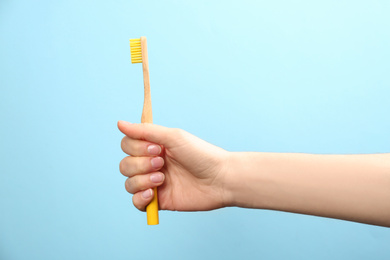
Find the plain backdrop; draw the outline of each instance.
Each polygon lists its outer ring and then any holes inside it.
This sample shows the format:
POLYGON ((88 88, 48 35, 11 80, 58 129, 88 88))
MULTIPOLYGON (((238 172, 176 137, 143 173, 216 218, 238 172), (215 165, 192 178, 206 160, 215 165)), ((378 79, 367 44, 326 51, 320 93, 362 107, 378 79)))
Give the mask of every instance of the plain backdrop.
POLYGON ((160 226, 146 226, 146 215, 132 207, 131 196, 124 189, 125 178, 119 173, 119 162, 125 155, 120 148, 121 135, 116 126, 118 119, 139 123, 142 109, 143 89, 141 65, 130 63, 129 39, 147 36, 155 124, 184 129, 212 143, 230 151, 294 152, 334 154, 379 153, 390 152, 390 14, 390 3, 386 1, 172 1, 80 1, 72 0, 44 1, 0 0, 0 260, 36 259, 266 259, 390 259, 390 229, 338 220, 273 211, 230 208, 206 212, 160 212, 160 226))

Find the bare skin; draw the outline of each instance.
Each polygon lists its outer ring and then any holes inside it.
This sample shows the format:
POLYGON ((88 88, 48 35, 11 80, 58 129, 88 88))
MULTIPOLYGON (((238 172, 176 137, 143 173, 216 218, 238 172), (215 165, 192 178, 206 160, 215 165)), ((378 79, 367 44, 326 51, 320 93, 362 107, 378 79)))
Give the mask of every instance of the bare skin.
POLYGON ((164 210, 189 211, 205 211, 231 206, 277 210, 334 218, 390 227, 390 154, 354 155, 320 155, 275 153, 229 152, 206 142, 184 131, 150 124, 133 124, 123 121, 118 121, 118 129, 126 135, 122 140, 122 150, 129 155, 120 162, 120 172, 127 177, 125 184, 126 190, 133 195, 133 205, 143 212, 152 198, 154 187, 158 187, 159 209, 164 210))

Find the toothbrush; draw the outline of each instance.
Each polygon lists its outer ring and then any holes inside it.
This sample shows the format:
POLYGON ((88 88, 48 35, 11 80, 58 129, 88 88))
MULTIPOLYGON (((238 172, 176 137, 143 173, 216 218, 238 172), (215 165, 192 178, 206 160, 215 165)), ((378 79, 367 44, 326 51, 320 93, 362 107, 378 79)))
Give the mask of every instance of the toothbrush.
MULTIPOLYGON (((150 89, 149 70, 147 50, 147 42, 146 37, 143 36, 138 39, 130 39, 131 63, 142 63, 143 74, 144 82, 144 102, 141 120, 141 123, 153 123, 151 97, 150 89)), ((147 225, 155 225, 159 224, 158 206, 157 187, 153 188, 154 195, 152 200, 146 208, 147 218, 147 225)))

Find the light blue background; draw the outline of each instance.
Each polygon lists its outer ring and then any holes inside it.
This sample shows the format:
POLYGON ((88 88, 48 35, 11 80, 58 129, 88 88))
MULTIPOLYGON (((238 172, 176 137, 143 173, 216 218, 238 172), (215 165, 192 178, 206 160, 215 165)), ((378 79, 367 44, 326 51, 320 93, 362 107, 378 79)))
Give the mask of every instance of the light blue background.
POLYGON ((232 208, 198 213, 160 212, 160 226, 147 227, 145 215, 132 206, 131 197, 124 189, 125 178, 119 173, 118 163, 125 156, 120 149, 121 134, 116 127, 117 120, 139 122, 142 108, 143 90, 141 65, 131 65, 128 40, 144 35, 148 37, 149 58, 155 123, 184 129, 212 143, 232 151, 253 151, 331 153, 367 153, 390 152, 390 72, 390 5, 388 1, 120 1, 22 1, 0 0, 0 119, 0 259, 245 259, 390 259, 390 229, 338 220, 278 212, 232 208))

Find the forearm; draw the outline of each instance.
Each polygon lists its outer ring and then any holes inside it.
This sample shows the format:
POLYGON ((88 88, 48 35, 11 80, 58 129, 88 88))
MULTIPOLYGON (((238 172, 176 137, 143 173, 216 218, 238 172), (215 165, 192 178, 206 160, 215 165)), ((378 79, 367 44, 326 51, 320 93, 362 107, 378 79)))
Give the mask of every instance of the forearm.
POLYGON ((300 154, 266 153, 231 153, 229 175, 232 180, 229 188, 231 196, 231 205, 235 206, 276 210, 336 218, 377 225, 390 226, 390 154, 366 155, 322 155, 300 154))

